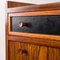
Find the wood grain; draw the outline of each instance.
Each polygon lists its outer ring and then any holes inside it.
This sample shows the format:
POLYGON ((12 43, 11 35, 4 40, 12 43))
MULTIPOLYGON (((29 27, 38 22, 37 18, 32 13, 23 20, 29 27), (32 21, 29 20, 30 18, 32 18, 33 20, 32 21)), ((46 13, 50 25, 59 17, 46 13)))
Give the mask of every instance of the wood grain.
POLYGON ((16 41, 20 42, 29 43, 40 45, 47 46, 60 48, 60 41, 52 40, 46 39, 42 39, 32 38, 19 36, 8 36, 8 41, 11 40, 12 41, 16 41))
POLYGON ((7 7, 9 8, 18 7, 30 5, 35 5, 33 4, 27 3, 17 2, 11 1, 7 1, 7 7))
POLYGON ((46 4, 34 5, 26 6, 15 8, 8 8, 7 11, 8 13, 12 13, 17 12, 15 13, 20 12, 29 12, 38 11, 42 11, 55 10, 59 10, 60 8, 60 2, 55 2, 57 3, 50 3, 46 4))
POLYGON ((55 49, 57 50, 56 57, 57 55, 56 60, 60 60, 60 49, 55 49))
POLYGON ((55 48, 44 46, 37 45, 33 44, 23 43, 19 42, 15 41, 17 42, 9 41, 9 55, 10 59, 8 60, 59 60, 60 58, 60 52, 59 54, 60 50, 59 48, 55 48), (25 49, 27 52, 27 54, 23 54, 23 53, 20 54, 18 50, 20 49, 25 49))
POLYGON ((14 42, 9 42, 9 49, 8 50, 9 52, 8 57, 9 55, 9 60, 15 60, 15 53, 14 42))
POLYGON ((17 42, 11 42, 10 40, 9 47, 10 45, 9 50, 10 54, 9 52, 10 56, 9 54, 10 58, 10 60, 37 60, 39 58, 37 58, 39 54, 39 46, 35 45, 30 44, 32 45, 23 43, 17 42), (23 54, 22 52, 21 54, 17 51, 20 49, 25 49, 27 52, 27 54, 23 54), (13 45, 12 46, 12 44, 13 44, 13 45), (10 49, 10 47, 11 47, 11 48, 10 49))
POLYGON ((48 60, 56 60, 57 56, 57 55, 56 52, 57 54, 56 48, 51 48, 50 46, 48 49, 48 60))
POLYGON ((22 54, 21 56, 19 50, 21 47, 19 42, 15 42, 15 60, 22 60, 22 54))
POLYGON ((39 55, 39 59, 37 60, 47 60, 47 47, 41 46, 40 49, 39 55))
POLYGON ((42 16, 46 15, 44 16, 49 15, 60 15, 60 10, 52 10, 48 11, 41 11, 29 12, 25 12, 13 13, 9 13, 9 17, 18 16, 42 16))

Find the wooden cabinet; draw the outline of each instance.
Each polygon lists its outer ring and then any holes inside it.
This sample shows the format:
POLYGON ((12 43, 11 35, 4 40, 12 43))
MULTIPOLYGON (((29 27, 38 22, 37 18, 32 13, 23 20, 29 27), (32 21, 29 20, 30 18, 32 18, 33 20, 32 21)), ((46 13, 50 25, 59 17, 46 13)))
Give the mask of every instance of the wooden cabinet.
POLYGON ((6 30, 6 60, 60 60, 60 3, 55 3, 51 4, 37 5, 26 6, 17 8, 10 8, 6 11, 8 11, 7 15, 6 30))

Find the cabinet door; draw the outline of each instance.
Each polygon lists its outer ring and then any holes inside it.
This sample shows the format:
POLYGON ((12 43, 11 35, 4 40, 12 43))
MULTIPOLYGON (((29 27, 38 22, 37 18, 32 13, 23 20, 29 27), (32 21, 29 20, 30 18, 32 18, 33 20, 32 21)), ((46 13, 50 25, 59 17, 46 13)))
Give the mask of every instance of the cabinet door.
POLYGON ((49 47, 36 45, 34 44, 23 43, 17 42, 9 41, 9 51, 8 56, 9 54, 9 60, 60 60, 60 49, 56 48, 49 47))

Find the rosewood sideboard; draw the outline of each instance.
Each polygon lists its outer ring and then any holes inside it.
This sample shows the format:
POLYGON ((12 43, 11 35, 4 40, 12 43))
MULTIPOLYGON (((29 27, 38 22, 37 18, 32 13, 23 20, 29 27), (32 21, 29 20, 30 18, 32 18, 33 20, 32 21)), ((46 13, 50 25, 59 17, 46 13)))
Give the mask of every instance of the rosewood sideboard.
POLYGON ((60 3, 50 3, 50 4, 34 5, 19 7, 13 8, 9 8, 7 9, 7 13, 6 28, 6 60, 60 60, 60 3))

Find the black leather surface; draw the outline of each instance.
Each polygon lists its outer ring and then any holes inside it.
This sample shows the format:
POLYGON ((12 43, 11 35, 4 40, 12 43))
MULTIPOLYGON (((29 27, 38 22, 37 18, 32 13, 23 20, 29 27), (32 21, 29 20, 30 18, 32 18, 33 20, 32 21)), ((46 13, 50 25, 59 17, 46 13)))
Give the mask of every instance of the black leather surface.
POLYGON ((60 16, 28 16, 30 17, 26 16, 21 16, 19 17, 15 16, 17 17, 12 17, 11 23, 12 21, 12 27, 11 31, 20 32, 34 33, 41 34, 47 34, 56 35, 60 35, 60 16), (30 24, 30 26, 29 27, 25 26, 23 27, 19 27, 18 25, 20 21, 26 22, 30 24))

